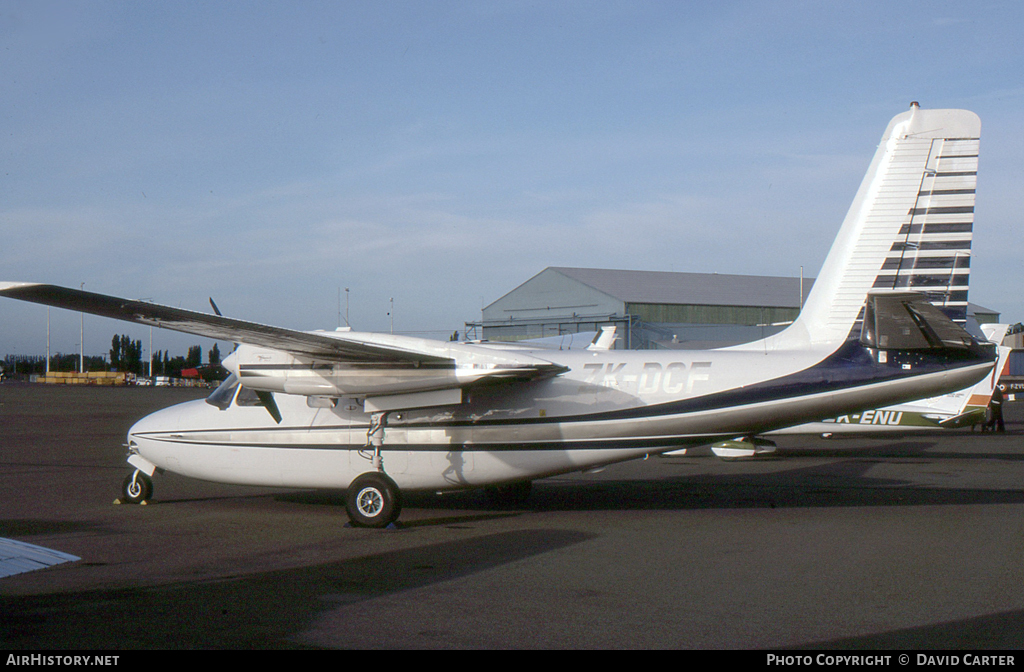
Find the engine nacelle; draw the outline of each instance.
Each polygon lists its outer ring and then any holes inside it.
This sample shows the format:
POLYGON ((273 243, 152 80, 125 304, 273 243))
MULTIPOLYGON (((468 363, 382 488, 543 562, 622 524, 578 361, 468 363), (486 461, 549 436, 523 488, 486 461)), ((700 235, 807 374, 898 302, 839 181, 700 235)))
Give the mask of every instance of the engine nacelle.
POLYGON ((328 361, 296 356, 283 351, 242 344, 221 364, 237 375, 243 386, 254 390, 312 396, 343 396, 360 398, 407 394, 465 387, 485 380, 517 379, 521 380, 546 377, 563 372, 566 368, 520 353, 512 354, 461 343, 426 342, 434 345, 424 362, 413 359, 390 361, 328 361))

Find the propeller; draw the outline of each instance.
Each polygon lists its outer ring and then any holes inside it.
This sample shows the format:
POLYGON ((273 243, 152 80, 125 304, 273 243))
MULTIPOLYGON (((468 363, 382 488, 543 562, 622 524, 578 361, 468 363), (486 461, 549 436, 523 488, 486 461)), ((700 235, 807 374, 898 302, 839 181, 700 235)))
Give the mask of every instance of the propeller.
MULTIPOLYGON (((256 394, 260 400, 261 404, 265 407, 277 424, 282 423, 282 416, 274 398, 273 393, 266 391, 256 391, 256 394)), ((212 297, 209 297, 209 301, 212 308, 216 315, 223 317, 222 313, 215 302, 212 297)), ((235 343, 236 349, 239 343, 235 343)))

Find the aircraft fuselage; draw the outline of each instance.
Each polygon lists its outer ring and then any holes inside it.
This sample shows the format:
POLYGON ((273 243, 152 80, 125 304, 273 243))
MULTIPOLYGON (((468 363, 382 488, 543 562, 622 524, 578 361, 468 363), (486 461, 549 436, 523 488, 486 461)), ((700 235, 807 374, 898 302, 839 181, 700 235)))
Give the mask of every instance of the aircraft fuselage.
MULTIPOLYGON (((497 381, 463 389, 461 403, 423 408, 405 408, 388 411, 381 449, 384 471, 404 490, 439 490, 487 485, 574 471, 688 446, 828 417, 840 409, 869 408, 906 397, 908 390, 939 394, 968 386, 988 373, 993 363, 978 352, 973 356, 889 352, 881 364, 877 352, 853 342, 818 361, 806 352, 784 356, 754 351, 535 351, 567 371, 560 376, 513 384, 497 381)), ((371 468, 368 435, 373 417, 364 398, 273 394, 283 420, 278 424, 254 396, 243 388, 223 410, 202 400, 165 409, 140 420, 128 433, 131 449, 156 468, 217 482, 304 488, 346 488, 352 479, 371 468)))

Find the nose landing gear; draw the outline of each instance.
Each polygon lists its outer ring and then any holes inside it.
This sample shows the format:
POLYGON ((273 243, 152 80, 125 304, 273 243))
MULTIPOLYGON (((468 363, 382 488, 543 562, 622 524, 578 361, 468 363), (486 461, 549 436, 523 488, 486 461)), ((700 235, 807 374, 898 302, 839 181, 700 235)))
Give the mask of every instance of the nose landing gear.
POLYGON ((126 503, 136 504, 140 504, 146 501, 152 497, 153 489, 152 480, 144 473, 139 470, 135 470, 135 472, 126 477, 122 485, 122 501, 126 503))

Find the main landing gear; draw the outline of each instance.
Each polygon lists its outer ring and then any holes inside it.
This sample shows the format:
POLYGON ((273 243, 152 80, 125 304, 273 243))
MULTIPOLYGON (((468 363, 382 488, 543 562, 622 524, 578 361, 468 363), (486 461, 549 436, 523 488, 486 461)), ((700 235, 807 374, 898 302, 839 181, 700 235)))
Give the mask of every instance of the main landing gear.
POLYGON ((401 512, 402 504, 401 491, 395 482, 384 472, 381 452, 386 424, 387 412, 373 414, 367 436, 367 446, 374 450, 370 458, 371 466, 376 470, 364 473, 355 478, 346 491, 346 508, 351 522, 354 526, 376 528, 386 527, 396 521, 401 512))
POLYGON ((346 494, 346 508, 352 525, 361 527, 380 528, 388 526, 399 517, 402 507, 401 491, 391 478, 382 472, 367 472, 357 477, 350 485, 346 494))

